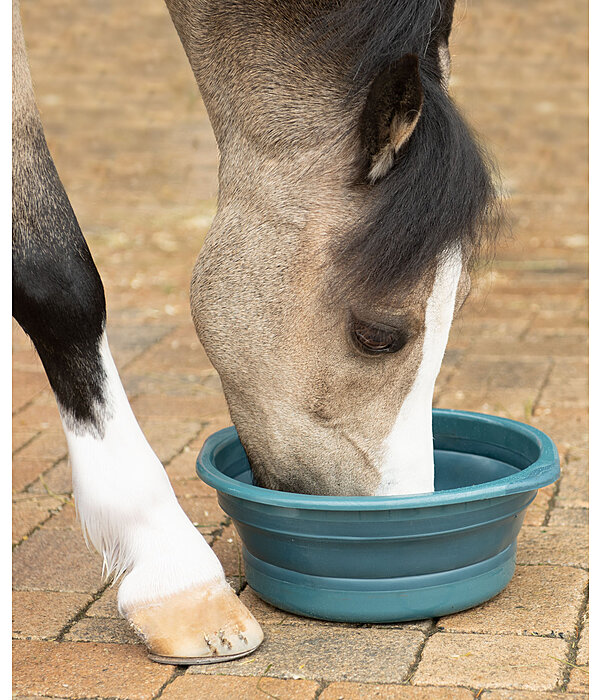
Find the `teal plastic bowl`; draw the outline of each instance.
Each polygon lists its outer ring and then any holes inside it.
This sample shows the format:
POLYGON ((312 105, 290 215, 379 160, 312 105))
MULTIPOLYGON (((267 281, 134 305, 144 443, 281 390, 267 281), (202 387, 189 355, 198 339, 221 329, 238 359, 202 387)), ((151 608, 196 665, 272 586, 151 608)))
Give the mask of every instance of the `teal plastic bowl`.
POLYGON ((223 429, 207 438, 196 464, 199 477, 217 490, 220 506, 233 520, 241 538, 247 581, 260 597, 275 606, 300 615, 335 621, 371 623, 414 620, 450 614, 480 604, 500 592, 509 582, 515 569, 516 541, 528 505, 533 501, 538 489, 555 481, 560 473, 557 450, 550 438, 536 428, 508 419, 463 411, 433 410, 435 489, 434 493, 388 497, 341 497, 315 496, 268 490, 253 485, 251 469, 234 427, 223 429))

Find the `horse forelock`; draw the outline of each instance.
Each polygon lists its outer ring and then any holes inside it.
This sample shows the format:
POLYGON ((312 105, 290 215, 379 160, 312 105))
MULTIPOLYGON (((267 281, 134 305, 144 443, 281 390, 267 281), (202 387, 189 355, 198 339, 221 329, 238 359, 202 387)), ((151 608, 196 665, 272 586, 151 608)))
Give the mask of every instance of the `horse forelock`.
POLYGON ((381 297, 414 283, 418 278, 434 269, 444 255, 458 246, 465 252, 476 254, 483 244, 493 244, 501 222, 501 205, 497 195, 497 175, 492 160, 464 120, 447 92, 445 67, 440 65, 440 47, 446 49, 455 0, 350 0, 326 15, 321 21, 324 45, 331 50, 345 48, 349 57, 349 101, 359 104, 378 71, 406 53, 417 54, 423 94, 422 113, 410 138, 397 155, 393 169, 374 185, 367 182, 368 164, 367 154, 360 147, 354 170, 356 180, 353 187, 364 195, 365 212, 353 226, 333 238, 334 269, 329 290, 343 296, 381 297))
POLYGON ((309 24, 310 43, 323 53, 344 53, 348 62, 348 76, 352 82, 352 92, 357 91, 372 79, 379 69, 406 53, 413 53, 423 59, 430 54, 440 41, 447 42, 451 26, 455 0, 336 0, 323 4, 324 12, 309 24))
POLYGON ((387 175, 375 184, 368 184, 365 178, 366 164, 362 156, 357 160, 355 188, 362 192, 365 200, 365 212, 356 223, 333 239, 334 272, 332 278, 332 289, 346 296, 361 295, 380 297, 412 284, 421 276, 433 270, 444 255, 458 246, 474 260, 482 246, 492 247, 501 223, 501 203, 496 194, 495 169, 491 160, 463 119, 444 89, 435 81, 425 78, 423 84, 425 95, 421 117, 410 139, 397 156, 397 162, 387 175))

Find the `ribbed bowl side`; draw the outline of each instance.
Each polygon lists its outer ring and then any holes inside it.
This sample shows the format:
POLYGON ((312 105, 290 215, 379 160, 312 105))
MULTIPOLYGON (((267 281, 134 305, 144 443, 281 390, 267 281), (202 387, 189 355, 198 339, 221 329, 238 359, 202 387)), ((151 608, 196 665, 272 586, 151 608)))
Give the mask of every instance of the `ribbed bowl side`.
POLYGON ((411 518, 411 511, 345 512, 312 511, 313 520, 306 520, 306 511, 292 510, 256 504, 249 510, 241 500, 220 494, 219 502, 224 511, 231 516, 246 548, 256 558, 282 568, 312 575, 348 578, 377 578, 422 575, 459 568, 490 558, 506 548, 517 536, 522 524, 526 508, 537 492, 522 494, 468 504, 457 504, 423 510, 435 511, 429 517, 411 518))

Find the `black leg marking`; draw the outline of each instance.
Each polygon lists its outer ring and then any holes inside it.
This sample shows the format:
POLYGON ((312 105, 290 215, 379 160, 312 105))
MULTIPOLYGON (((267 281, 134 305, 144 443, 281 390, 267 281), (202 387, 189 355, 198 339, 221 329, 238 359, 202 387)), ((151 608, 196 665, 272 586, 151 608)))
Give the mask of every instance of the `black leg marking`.
POLYGON ((101 433, 105 408, 103 393, 105 375, 98 347, 105 327, 105 298, 101 280, 48 150, 41 124, 36 114, 15 114, 17 120, 13 128, 13 315, 32 340, 42 361, 64 417, 72 422, 76 432, 82 425, 101 433))

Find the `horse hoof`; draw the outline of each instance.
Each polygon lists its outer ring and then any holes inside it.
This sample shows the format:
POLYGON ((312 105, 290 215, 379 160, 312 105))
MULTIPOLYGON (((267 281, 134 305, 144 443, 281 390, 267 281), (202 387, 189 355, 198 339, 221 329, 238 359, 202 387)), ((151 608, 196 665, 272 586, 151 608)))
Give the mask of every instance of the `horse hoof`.
POLYGON ((227 583, 223 582, 216 585, 191 588, 134 609, 123 612, 135 631, 144 641, 148 649, 148 655, 151 660, 160 663, 179 665, 192 665, 224 662, 245 656, 255 650, 263 640, 263 632, 254 617, 241 602, 227 583))

